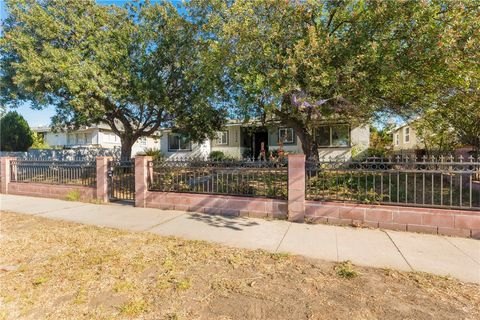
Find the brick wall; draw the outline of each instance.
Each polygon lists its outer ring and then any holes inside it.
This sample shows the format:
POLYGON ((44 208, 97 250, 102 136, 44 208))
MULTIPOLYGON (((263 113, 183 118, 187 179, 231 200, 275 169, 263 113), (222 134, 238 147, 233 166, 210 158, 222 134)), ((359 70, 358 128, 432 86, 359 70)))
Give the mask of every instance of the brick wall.
POLYGON ((96 188, 92 187, 65 185, 39 184, 41 183, 24 183, 10 182, 8 188, 8 193, 10 194, 30 196, 51 198, 62 199, 66 199, 69 192, 76 191, 80 192, 80 200, 87 201, 96 198, 96 188))
POLYGON ((269 217, 274 218, 286 218, 287 214, 287 201, 281 200, 262 198, 255 198, 234 196, 201 194, 181 193, 157 192, 147 191, 145 201, 146 207, 197 212, 213 214, 236 216, 258 217, 263 218, 269 217))
POLYGON ((402 207, 378 205, 346 204, 342 203, 311 201, 305 201, 305 220, 309 222, 348 225, 354 225, 397 230, 448 235, 466 237, 480 238, 480 211, 470 211, 439 209, 433 209, 413 207, 402 207))

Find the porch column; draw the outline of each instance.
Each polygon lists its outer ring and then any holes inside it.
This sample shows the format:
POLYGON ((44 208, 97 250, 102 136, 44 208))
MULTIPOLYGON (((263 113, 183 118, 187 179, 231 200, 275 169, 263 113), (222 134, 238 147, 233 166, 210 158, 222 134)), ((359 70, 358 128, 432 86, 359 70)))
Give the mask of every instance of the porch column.
POLYGON ((304 222, 305 212, 305 155, 301 154, 292 154, 288 156, 288 220, 296 222, 304 222))
POLYGON ((148 162, 152 161, 153 157, 149 156, 136 156, 135 159, 135 207, 146 207, 146 198, 148 190, 148 176, 149 178, 148 162))
POLYGON ((105 202, 109 202, 108 187, 108 162, 113 158, 104 156, 102 157, 97 157, 96 160, 96 198, 100 201, 105 202))

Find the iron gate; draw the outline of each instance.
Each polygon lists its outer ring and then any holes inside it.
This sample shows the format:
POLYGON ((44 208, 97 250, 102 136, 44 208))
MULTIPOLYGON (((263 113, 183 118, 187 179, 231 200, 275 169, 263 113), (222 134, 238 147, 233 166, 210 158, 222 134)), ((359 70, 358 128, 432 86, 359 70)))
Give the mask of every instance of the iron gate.
POLYGON ((109 179, 110 183, 109 190, 110 200, 135 200, 135 163, 131 160, 126 161, 109 161, 109 179))

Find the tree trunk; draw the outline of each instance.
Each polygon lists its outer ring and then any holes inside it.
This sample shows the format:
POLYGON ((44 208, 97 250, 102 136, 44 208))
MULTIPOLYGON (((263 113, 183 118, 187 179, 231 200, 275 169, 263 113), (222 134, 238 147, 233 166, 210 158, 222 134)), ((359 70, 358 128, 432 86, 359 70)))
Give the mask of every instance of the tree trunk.
POLYGON ((318 145, 313 136, 307 129, 303 128, 295 128, 298 136, 302 144, 302 148, 307 160, 312 161, 319 161, 318 145))
POLYGON ((132 156, 131 154, 132 152, 132 147, 135 142, 132 138, 131 136, 123 135, 120 136, 121 144, 121 160, 130 160, 132 156))

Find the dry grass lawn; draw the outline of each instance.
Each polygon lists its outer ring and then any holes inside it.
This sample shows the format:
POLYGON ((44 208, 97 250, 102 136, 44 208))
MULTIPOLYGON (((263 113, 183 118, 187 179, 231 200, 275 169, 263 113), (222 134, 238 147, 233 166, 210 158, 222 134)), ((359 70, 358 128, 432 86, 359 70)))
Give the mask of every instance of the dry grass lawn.
POLYGON ((465 284, 453 279, 416 273, 409 273, 316 261, 289 255, 237 249, 201 242, 162 237, 146 233, 126 232, 3 212, 1 216, 0 287, 0 318, 7 319, 480 319, 480 286, 465 284))

